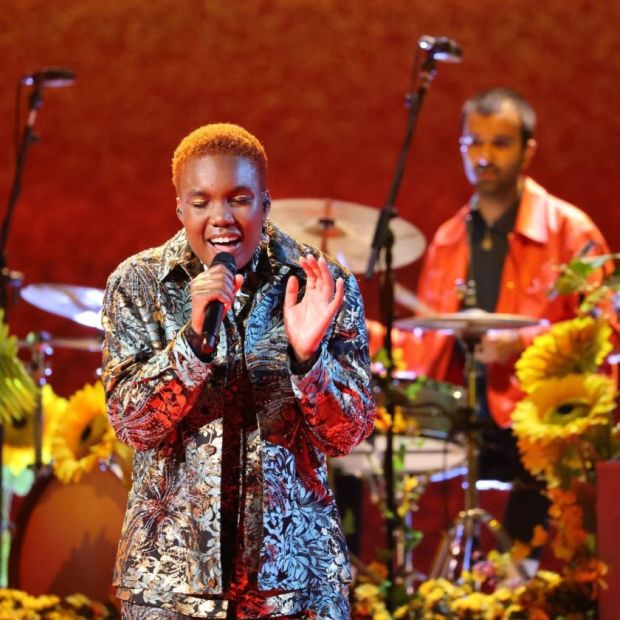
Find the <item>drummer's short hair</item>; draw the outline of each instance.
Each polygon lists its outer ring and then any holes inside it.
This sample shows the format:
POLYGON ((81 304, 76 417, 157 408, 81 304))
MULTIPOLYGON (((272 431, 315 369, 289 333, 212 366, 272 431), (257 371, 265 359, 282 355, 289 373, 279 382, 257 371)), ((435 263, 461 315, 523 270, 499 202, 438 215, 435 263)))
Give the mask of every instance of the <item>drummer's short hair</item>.
POLYGON ((258 170, 261 181, 266 183, 267 165, 267 158, 265 150, 262 144, 255 136, 239 125, 228 123, 213 123, 202 126, 193 131, 181 140, 173 155, 172 162, 172 181, 178 193, 181 172, 188 162, 204 156, 223 154, 245 157, 252 161, 258 170))
POLYGON ((467 117, 473 112, 486 116, 497 113, 501 110, 503 103, 508 102, 514 107, 521 121, 521 128, 522 140, 524 147, 529 139, 533 138, 536 125, 536 113, 530 103, 521 95, 515 91, 501 87, 495 87, 480 92, 469 99, 463 104, 461 115, 461 130, 463 130, 467 117))

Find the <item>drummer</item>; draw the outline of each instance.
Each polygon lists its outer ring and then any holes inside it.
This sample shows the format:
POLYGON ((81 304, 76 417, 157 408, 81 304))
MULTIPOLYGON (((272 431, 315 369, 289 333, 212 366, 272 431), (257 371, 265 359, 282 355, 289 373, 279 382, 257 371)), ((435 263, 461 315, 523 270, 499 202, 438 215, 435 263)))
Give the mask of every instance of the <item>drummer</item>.
MULTIPOLYGON (((469 201, 452 217, 440 226, 426 254, 418 286, 419 300, 436 312, 449 314, 472 306, 491 312, 519 314, 554 322, 574 317, 578 299, 565 297, 549 298, 547 293, 557 276, 557 266, 570 260, 576 254, 600 254, 609 251, 600 231, 583 211, 553 196, 526 174, 536 152, 535 129, 536 115, 531 105, 518 94, 502 87, 481 92, 466 101, 462 109, 460 147, 465 174, 474 191, 469 201)), ((481 364, 481 415, 488 417, 492 430, 484 433, 479 472, 481 479, 513 481, 513 490, 508 501, 504 525, 511 536, 526 543, 531 540, 534 526, 545 522, 548 505, 536 483, 521 465, 515 439, 510 430, 512 410, 522 397, 514 373, 514 362, 540 328, 488 332, 481 340, 475 356, 481 364)), ((427 331, 423 336, 424 345, 415 347, 413 364, 414 370, 438 380, 449 380, 462 373, 463 355, 450 336, 427 331)))

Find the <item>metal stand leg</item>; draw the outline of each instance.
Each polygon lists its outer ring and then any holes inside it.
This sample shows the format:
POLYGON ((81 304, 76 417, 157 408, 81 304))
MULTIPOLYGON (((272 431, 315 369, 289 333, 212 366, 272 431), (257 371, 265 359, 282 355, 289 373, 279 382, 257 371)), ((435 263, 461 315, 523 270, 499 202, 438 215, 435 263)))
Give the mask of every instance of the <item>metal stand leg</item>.
MULTIPOLYGON (((443 537, 432 564, 430 572, 430 578, 444 577, 450 580, 456 579, 460 562, 461 570, 472 570, 474 551, 480 542, 481 525, 486 526, 493 535, 501 552, 505 553, 511 550, 512 541, 498 520, 488 512, 480 508, 479 496, 476 484, 478 473, 478 447, 474 436, 478 406, 478 401, 476 385, 477 376, 474 355, 474 348, 477 340, 466 340, 465 376, 467 387, 467 408, 466 441, 467 469, 464 500, 465 509, 461 511, 449 530, 443 537)), ((513 562, 515 571, 524 580, 528 579, 528 574, 520 562, 513 562)))

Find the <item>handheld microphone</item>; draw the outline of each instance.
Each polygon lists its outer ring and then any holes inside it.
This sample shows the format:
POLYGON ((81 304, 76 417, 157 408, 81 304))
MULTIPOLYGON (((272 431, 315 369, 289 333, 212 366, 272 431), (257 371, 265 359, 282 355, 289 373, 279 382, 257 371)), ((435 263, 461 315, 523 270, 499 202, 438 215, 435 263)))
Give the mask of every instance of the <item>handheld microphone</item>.
MULTIPOLYGON (((203 323, 202 332, 204 345, 207 351, 211 352, 215 349, 224 313, 224 306, 219 300, 214 300, 207 306, 203 323)), ((236 273, 235 259, 230 253, 224 252, 219 252, 212 260, 210 267, 220 264, 225 266, 232 274, 236 273)))
POLYGON ((418 47, 428 52, 435 60, 454 63, 462 61, 462 49, 459 44, 455 41, 446 37, 436 37, 425 35, 418 40, 418 47))
POLYGON ((75 81, 75 73, 69 69, 49 67, 30 74, 25 75, 20 78, 20 83, 27 86, 30 86, 37 83, 49 87, 60 87, 71 86, 75 81))

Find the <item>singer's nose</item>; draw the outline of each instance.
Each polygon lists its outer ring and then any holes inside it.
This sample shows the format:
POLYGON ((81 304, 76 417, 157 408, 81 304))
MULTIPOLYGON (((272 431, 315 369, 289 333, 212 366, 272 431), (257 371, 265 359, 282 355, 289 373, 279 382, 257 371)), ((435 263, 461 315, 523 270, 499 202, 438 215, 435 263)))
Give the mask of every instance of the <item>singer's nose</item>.
POLYGON ((225 200, 213 201, 210 220, 212 225, 223 226, 228 225, 234 222, 234 218, 231 205, 225 200))

